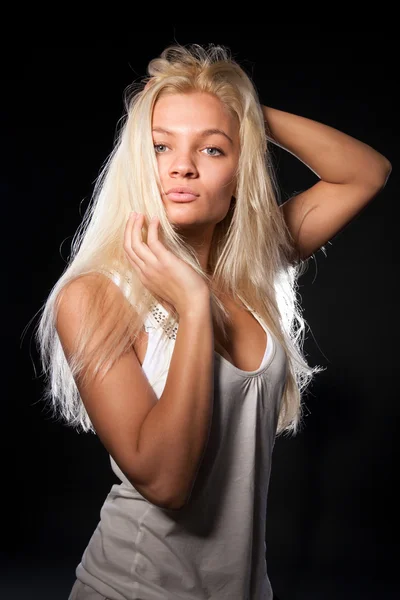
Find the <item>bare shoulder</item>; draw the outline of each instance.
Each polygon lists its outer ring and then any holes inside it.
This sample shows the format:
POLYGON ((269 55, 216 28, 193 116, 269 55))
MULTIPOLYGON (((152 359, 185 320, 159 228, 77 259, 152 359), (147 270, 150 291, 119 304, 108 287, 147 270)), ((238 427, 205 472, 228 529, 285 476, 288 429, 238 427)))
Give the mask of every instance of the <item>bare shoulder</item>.
POLYGON ((105 275, 99 272, 93 272, 78 276, 74 279, 66 284, 61 291, 59 297, 59 302, 61 302, 69 304, 83 300, 100 289, 107 289, 107 296, 113 299, 122 295, 122 292, 118 285, 105 275))
POLYGON ((66 284, 61 291, 58 298, 58 304, 62 314, 69 313, 72 317, 78 307, 82 307, 101 291, 105 293, 103 299, 107 304, 113 304, 117 301, 124 302, 125 297, 122 291, 114 281, 105 275, 99 272, 94 272, 79 276, 66 284))
POLYGON ((95 347, 116 328, 125 326, 125 319, 131 319, 135 314, 134 308, 126 299, 122 291, 116 283, 102 273, 89 273, 78 277, 65 285, 58 296, 55 323, 63 348, 67 356, 76 349, 76 343, 78 332, 83 330, 87 321, 97 317, 96 329, 87 347, 87 352, 95 347), (95 306, 95 314, 89 311, 95 306))

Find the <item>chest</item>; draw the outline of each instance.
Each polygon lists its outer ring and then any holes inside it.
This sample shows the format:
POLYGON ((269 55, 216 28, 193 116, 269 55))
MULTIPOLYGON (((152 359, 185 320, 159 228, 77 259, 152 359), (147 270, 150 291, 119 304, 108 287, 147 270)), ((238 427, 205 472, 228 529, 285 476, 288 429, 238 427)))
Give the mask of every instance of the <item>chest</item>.
MULTIPOLYGON (((214 321, 214 348, 216 352, 237 368, 244 371, 253 371, 259 368, 266 350, 268 335, 256 318, 248 310, 232 305, 226 306, 232 321, 227 327, 227 340, 224 339, 221 332, 214 321)), ((143 364, 146 355, 148 342, 148 334, 143 330, 138 336, 134 345, 135 352, 141 365, 143 364)))

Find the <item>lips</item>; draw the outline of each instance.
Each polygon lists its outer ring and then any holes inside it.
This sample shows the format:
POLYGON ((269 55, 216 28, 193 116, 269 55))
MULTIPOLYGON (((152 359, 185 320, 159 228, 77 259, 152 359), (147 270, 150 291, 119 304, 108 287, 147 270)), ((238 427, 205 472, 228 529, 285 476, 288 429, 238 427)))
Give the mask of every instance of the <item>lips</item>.
POLYGON ((190 187, 186 186, 178 186, 171 188, 167 191, 167 195, 171 193, 186 193, 191 194, 197 196, 199 195, 195 190, 190 187))
POLYGON ((191 188, 184 186, 180 186, 176 187, 170 189, 166 194, 171 201, 178 202, 192 202, 200 195, 191 188))
POLYGON ((196 195, 189 193, 178 193, 174 192, 176 193, 168 193, 167 195, 170 200, 176 202, 183 202, 181 203, 187 202, 191 202, 197 199, 197 195, 196 195))

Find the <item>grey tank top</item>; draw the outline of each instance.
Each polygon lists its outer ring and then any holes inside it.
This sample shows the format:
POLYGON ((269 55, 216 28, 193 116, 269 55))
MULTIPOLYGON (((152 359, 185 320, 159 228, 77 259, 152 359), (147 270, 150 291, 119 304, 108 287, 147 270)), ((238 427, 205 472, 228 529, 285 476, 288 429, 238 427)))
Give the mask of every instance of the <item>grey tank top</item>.
MULTIPOLYGON (((272 600, 273 594, 267 571, 265 533, 268 491, 272 456, 281 401, 287 372, 287 358, 281 345, 255 312, 249 309, 267 333, 267 345, 261 365, 257 370, 249 372, 237 368, 218 353, 214 353, 214 406, 209 438, 188 503, 182 509, 175 511, 158 507, 147 500, 134 488, 110 455, 111 468, 122 483, 113 485, 100 511, 100 520, 76 569, 76 577, 110 600, 272 600)), ((142 367, 158 398, 163 392, 179 323, 174 328, 165 343, 161 336, 161 327, 167 313, 162 305, 156 303, 147 317, 145 327, 148 334, 148 348, 142 367)))

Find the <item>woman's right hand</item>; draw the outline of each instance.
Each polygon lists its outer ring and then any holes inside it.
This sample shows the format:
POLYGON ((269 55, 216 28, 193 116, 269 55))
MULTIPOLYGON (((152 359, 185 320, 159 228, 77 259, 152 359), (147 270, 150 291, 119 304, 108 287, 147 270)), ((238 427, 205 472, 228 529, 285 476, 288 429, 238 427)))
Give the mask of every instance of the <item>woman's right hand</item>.
POLYGON ((207 284, 192 267, 177 257, 166 248, 158 237, 158 231, 159 221, 157 217, 148 224, 147 244, 143 242, 141 231, 145 215, 139 214, 136 219, 131 213, 126 225, 124 237, 124 249, 130 262, 136 271, 141 282, 152 294, 161 298, 173 306, 180 315, 191 307, 195 301, 209 297, 210 293, 207 284))

